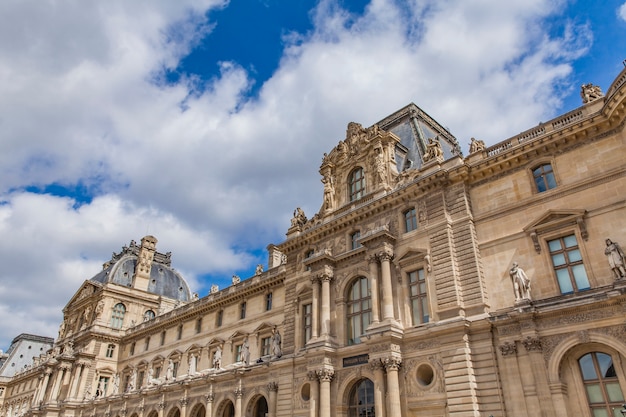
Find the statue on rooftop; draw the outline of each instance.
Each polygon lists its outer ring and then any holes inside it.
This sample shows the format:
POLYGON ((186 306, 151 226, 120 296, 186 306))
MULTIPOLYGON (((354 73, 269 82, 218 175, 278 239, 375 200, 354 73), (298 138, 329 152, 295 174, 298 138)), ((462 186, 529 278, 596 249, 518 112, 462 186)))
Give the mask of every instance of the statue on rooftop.
POLYGON ((472 154, 481 151, 485 149, 485 144, 483 140, 478 140, 472 137, 470 140, 471 140, 470 144, 469 153, 472 154))
POLYGON ((438 136, 434 138, 429 138, 428 143, 426 148, 426 152, 423 157, 423 162, 425 163, 433 160, 440 161, 443 159, 443 153, 440 142, 439 143, 438 136))
POLYGON ((294 214, 293 217, 291 221, 291 226, 294 227, 298 226, 299 227, 304 226, 308 220, 303 210, 299 207, 298 207, 294 210, 294 214))
POLYGON ((589 103, 598 99, 604 96, 600 87, 591 83, 581 85, 581 96, 583 104, 589 103))

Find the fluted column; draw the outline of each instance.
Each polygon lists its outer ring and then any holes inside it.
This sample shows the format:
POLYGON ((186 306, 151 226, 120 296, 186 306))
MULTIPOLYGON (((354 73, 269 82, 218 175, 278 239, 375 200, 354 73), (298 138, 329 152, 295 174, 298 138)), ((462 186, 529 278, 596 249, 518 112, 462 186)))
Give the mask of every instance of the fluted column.
POLYGON ((334 371, 330 369, 322 369, 317 371, 317 374, 320 381, 320 402, 319 417, 330 417, 334 414, 331 414, 331 406, 330 402, 331 392, 330 385, 332 380, 334 376, 334 371))
MULTIPOLYGON (((379 359, 375 359, 370 362, 370 367, 374 374, 374 391, 375 413, 376 417, 384 417, 385 415, 384 372, 382 363, 379 359)), ((393 417, 399 417, 398 415, 393 417)))
POLYGON ((387 374, 387 387, 388 405, 387 416, 401 416, 401 405, 398 372, 400 367, 401 361, 399 358, 385 358, 383 361, 387 374))
POLYGON ((76 398, 76 392, 78 388, 79 381, 82 375, 83 366, 85 365, 78 363, 77 363, 74 370, 73 374, 72 381, 68 397, 71 399, 76 398))
POLYGON ((330 283, 332 279, 332 275, 325 273, 319 277, 322 283, 321 322, 321 335, 324 337, 328 337, 330 333, 330 283))
POLYGON ((39 392, 37 400, 37 404, 38 404, 44 400, 45 395, 49 382, 52 371, 50 370, 46 370, 45 373, 44 379, 42 383, 41 388, 39 392))
POLYGON ((311 280, 313 293, 312 291, 312 336, 311 334, 312 339, 316 339, 319 335, 319 294, 320 290, 319 285, 319 278, 312 278, 311 280))
POLYGON ((372 323, 379 323, 380 319, 379 306, 378 276, 378 260, 377 256, 373 255, 368 258, 370 278, 371 293, 372 313, 372 323))
POLYGON ((391 278, 391 269, 390 262, 393 256, 392 253, 385 251, 380 254, 379 258, 381 262, 381 274, 382 280, 383 304, 382 308, 383 316, 383 320, 390 321, 394 321, 393 300, 393 292, 391 278))
POLYGON ((57 373, 51 394, 51 401, 55 401, 57 400, 61 385, 63 376, 65 371, 63 368, 59 367, 58 369, 57 367, 57 373))
POLYGON ((244 392, 242 388, 241 387, 237 387, 234 392, 235 396, 235 413, 234 417, 242 417, 242 398, 244 394, 244 392))
POLYGON ((275 382, 269 382, 268 385, 269 397, 268 412, 267 417, 276 417, 277 401, 277 396, 278 384, 275 382))
POLYGON ((310 388, 309 411, 309 417, 318 417, 319 407, 319 382, 317 374, 315 371, 310 371, 307 375, 309 380, 310 388))

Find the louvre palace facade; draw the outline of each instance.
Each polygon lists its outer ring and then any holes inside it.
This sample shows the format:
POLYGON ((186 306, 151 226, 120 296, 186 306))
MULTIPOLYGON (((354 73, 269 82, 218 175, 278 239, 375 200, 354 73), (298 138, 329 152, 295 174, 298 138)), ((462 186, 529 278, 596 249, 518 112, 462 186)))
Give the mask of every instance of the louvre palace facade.
MULTIPOLYGON (((545 416, 619 416, 626 397, 626 273, 621 245, 626 245, 626 68, 605 92, 590 84, 581 87, 583 106, 490 147, 474 139, 465 157, 455 137, 413 103, 368 128, 352 122, 338 145, 323 156, 320 168, 320 210, 309 217, 297 208, 283 242, 268 245, 268 261, 251 277, 234 277, 228 288, 214 288, 200 299, 172 266, 176 254, 159 252, 156 238, 150 235, 115 252, 96 275, 85 281, 63 309, 64 319, 51 347, 34 355, 31 362, 0 376, 0 417, 36 416, 49 417, 274 417, 545 416)), ((18 347, 6 353, 2 371, 13 363, 18 347)))

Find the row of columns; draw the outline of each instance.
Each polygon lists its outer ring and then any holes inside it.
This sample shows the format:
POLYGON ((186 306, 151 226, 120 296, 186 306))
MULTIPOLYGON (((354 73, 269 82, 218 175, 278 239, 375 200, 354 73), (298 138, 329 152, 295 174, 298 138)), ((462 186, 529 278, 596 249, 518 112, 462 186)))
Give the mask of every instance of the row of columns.
MULTIPOLYGON (((268 410, 267 417, 276 417, 278 384, 275 382, 270 382, 267 386, 269 394, 268 397, 268 410)), ((243 397, 245 393, 241 380, 239 380, 238 385, 234 390, 235 399, 234 408, 234 417, 243 417, 243 397)), ((206 401, 206 416, 213 416, 215 396, 213 390, 213 383, 209 387, 209 393, 204 397, 206 401)), ((187 415, 183 413, 182 416, 187 415)))
MULTIPOLYGON (((381 319, 381 312, 379 300, 379 282, 382 287, 382 320, 386 322, 395 322, 393 298, 393 291, 391 275, 391 261, 393 257, 393 251, 391 247, 384 246, 382 251, 369 256, 369 269, 372 305, 372 323, 379 323, 381 319)), ((330 299, 330 284, 334 277, 332 267, 324 266, 322 271, 311 279, 312 285, 312 325, 311 334, 313 341, 319 337, 326 338, 330 335, 331 304, 330 299)))
MULTIPOLYGON (((377 417, 401 417, 401 400, 400 395, 399 372, 401 364, 401 359, 397 357, 391 357, 389 358, 377 359, 370 361, 370 366, 374 374, 374 393, 375 413, 377 417), (385 391, 385 384, 387 388, 385 391)), ((309 417, 329 417, 335 415, 331 407, 331 382, 334 377, 334 370, 326 368, 308 372, 310 387, 309 410, 309 417)))

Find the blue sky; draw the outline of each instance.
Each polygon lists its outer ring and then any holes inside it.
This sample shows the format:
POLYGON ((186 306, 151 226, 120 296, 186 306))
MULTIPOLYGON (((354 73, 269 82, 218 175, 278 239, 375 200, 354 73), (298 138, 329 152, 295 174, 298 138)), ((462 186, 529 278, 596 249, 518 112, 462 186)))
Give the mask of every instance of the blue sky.
POLYGON ((283 241, 294 207, 301 206, 310 217, 320 208, 322 191, 318 170, 322 155, 343 139, 350 120, 369 126, 412 101, 452 131, 466 153, 470 137, 477 137, 492 145, 580 105, 580 84, 591 82, 606 90, 624 67, 626 56, 626 3, 622 0, 595 2, 555 0, 512 1, 412 0, 233 0, 127 1, 89 2, 10 0, 0 3, 0 263, 0 314, 13 320, 0 320, 0 348, 7 348, 12 338, 23 332, 55 336, 63 307, 84 280, 96 274, 113 251, 149 233, 159 238, 158 250, 173 253, 173 265, 203 297, 214 282, 224 288, 234 273, 246 279, 258 263, 267 264, 266 245, 283 241))

